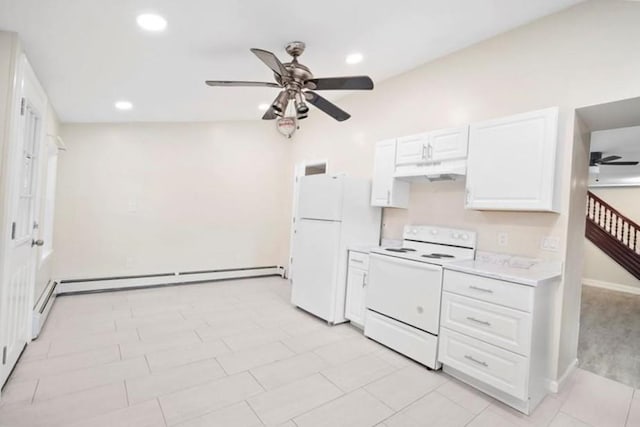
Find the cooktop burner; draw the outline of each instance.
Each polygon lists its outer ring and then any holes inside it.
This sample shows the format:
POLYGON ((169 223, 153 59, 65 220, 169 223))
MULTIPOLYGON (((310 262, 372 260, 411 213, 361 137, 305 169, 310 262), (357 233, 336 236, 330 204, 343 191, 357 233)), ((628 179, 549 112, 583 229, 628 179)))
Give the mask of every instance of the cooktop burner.
POLYGON ((387 248, 384 250, 388 251, 401 253, 414 252, 415 250, 416 249, 408 248, 387 248))
POLYGON ((456 258, 452 255, 440 253, 432 253, 430 254, 425 254, 421 255, 422 257, 429 258, 439 259, 448 258, 456 258))

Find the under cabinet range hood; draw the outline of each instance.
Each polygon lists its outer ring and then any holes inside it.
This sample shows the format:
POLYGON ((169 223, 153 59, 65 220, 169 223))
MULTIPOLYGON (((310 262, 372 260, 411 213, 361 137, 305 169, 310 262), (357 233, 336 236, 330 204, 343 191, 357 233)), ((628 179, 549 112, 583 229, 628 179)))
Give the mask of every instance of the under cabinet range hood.
POLYGON ((418 165, 397 165, 394 175, 395 178, 407 181, 433 182, 442 181, 451 181, 456 180, 466 175, 466 159, 460 159, 456 160, 451 160, 428 164, 418 165))

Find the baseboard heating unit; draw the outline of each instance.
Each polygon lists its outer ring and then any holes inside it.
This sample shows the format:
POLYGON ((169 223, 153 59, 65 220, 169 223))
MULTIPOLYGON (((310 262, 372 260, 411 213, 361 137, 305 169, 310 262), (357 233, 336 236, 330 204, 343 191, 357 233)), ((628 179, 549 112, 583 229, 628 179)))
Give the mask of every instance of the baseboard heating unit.
POLYGON ((60 284, 56 281, 50 280, 47 284, 43 292, 34 307, 33 313, 32 332, 32 338, 34 339, 38 337, 47 318, 55 300, 57 287, 60 284))
POLYGON ((262 267, 255 267, 209 270, 177 272, 173 273, 162 273, 139 275, 61 280, 57 288, 57 295, 71 294, 118 290, 186 284, 215 281, 276 276, 284 277, 285 271, 282 266, 266 266, 262 267))

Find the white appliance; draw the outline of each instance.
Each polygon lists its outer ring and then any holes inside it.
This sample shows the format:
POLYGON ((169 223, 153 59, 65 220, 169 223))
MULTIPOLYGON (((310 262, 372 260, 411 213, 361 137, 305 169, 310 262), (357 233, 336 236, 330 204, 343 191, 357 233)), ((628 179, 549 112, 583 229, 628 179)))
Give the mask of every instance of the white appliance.
POLYGON ((347 320, 344 316, 345 306, 347 259, 347 248, 353 245, 378 246, 381 218, 381 208, 370 207, 371 184, 369 180, 339 175, 323 175, 302 176, 299 186, 298 207, 293 241, 292 272, 292 303, 297 306, 333 324, 341 323, 347 320))
POLYGON ((442 265, 446 263, 475 258, 476 233, 471 231, 430 226, 405 226, 403 236, 403 244, 401 248, 383 247, 372 250, 369 266, 369 278, 366 303, 365 335, 433 369, 439 369, 441 365, 437 361, 438 341, 443 270, 442 265))

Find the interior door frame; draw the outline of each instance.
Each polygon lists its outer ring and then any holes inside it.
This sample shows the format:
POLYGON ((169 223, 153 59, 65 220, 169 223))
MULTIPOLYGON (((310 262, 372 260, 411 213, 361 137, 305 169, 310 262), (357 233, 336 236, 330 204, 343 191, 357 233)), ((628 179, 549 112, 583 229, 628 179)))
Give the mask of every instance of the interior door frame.
MULTIPOLYGON (((32 205, 30 222, 32 226, 30 233, 32 239, 37 235, 37 231, 33 226, 33 222, 38 216, 40 206, 42 169, 40 164, 46 135, 46 131, 48 99, 24 53, 20 52, 15 55, 15 76, 13 82, 11 102, 7 124, 6 139, 1 161, 2 167, 2 187, 0 187, 0 206, 2 210, 0 214, 0 323, 4 321, 7 310, 7 285, 12 266, 9 263, 18 244, 12 237, 12 225, 17 214, 16 195, 17 187, 16 183, 22 170, 19 166, 22 143, 24 136, 24 113, 27 102, 39 112, 39 127, 33 151, 36 157, 33 166, 33 179, 32 205)), ((30 254, 31 260, 27 301, 33 301, 38 252, 34 250, 30 254)), ((31 304, 27 310, 24 342, 28 344, 31 340, 32 320, 31 304)), ((8 360, 6 364, 0 365, 0 384, 13 368, 14 361, 8 360)), ((4 333, 4 328, 0 327, 0 347, 4 348, 8 339, 4 333)))
POLYGON ((325 174, 329 173, 329 159, 322 159, 320 160, 312 160, 310 161, 304 160, 294 165, 292 200, 292 209, 290 233, 289 255, 288 262, 288 266, 285 277, 291 281, 293 274, 293 263, 294 239, 296 231, 295 227, 298 220, 299 181, 301 177, 306 175, 306 167, 313 166, 325 165, 325 174))

